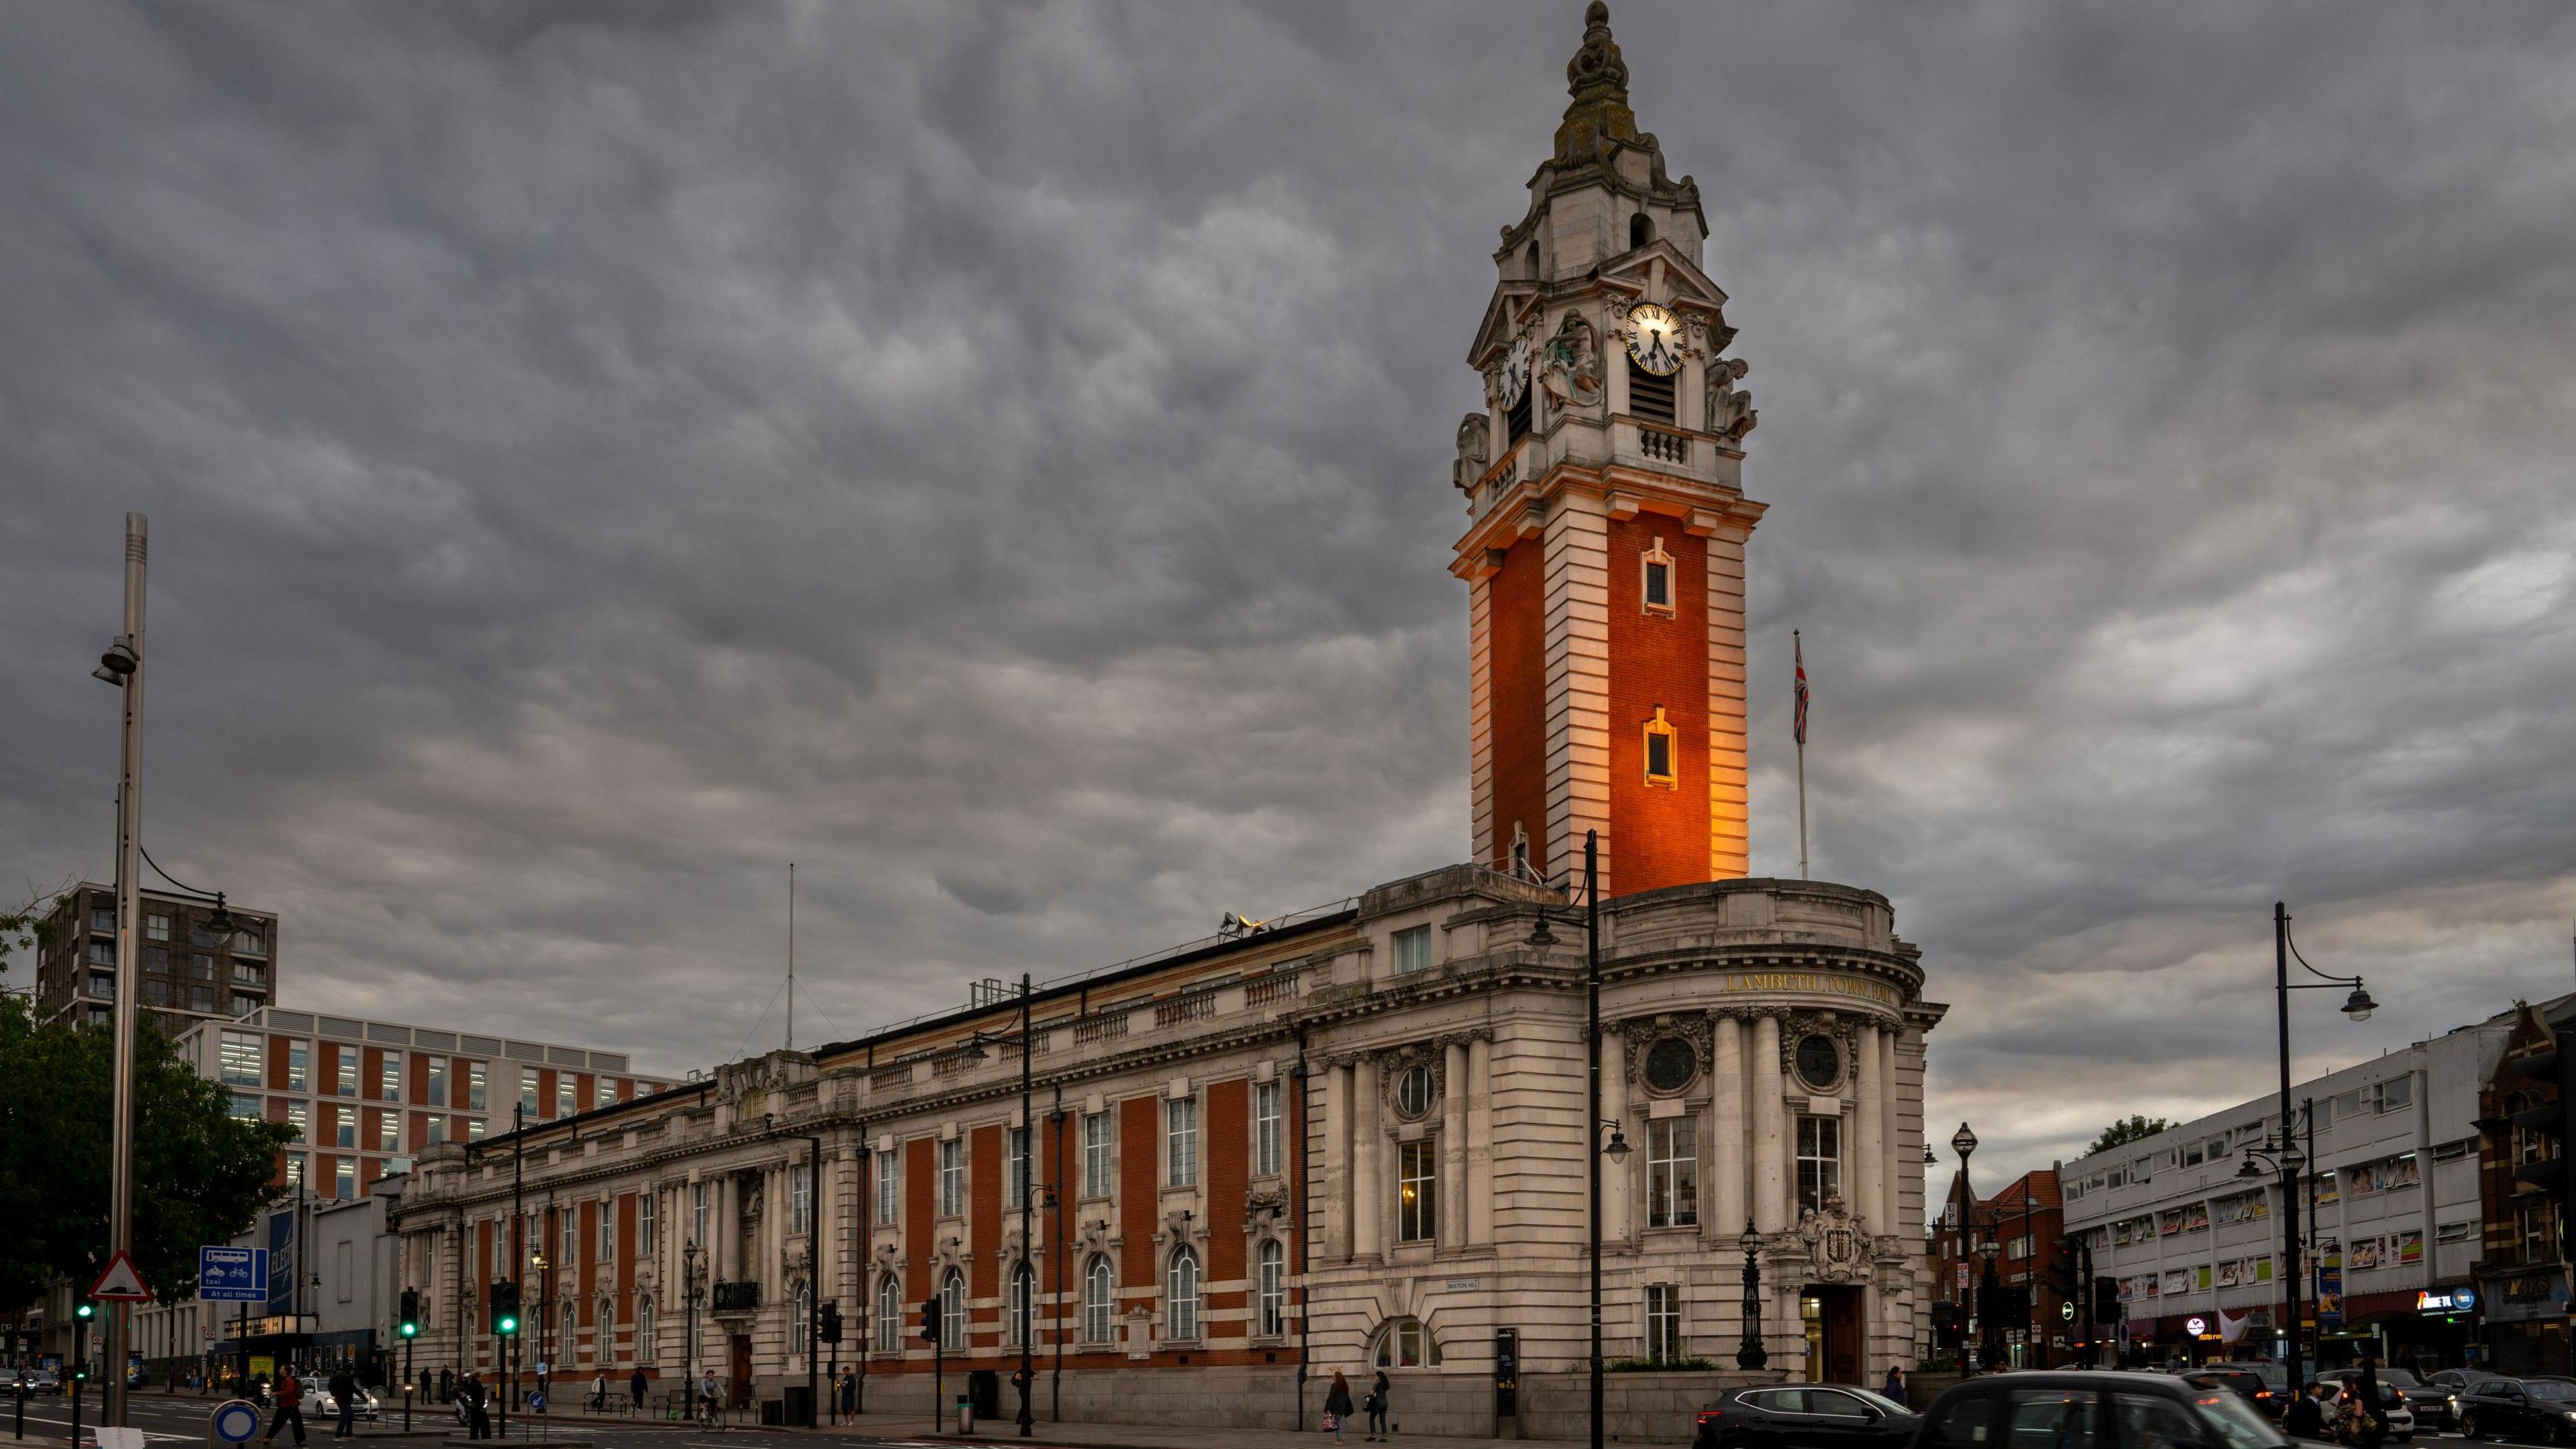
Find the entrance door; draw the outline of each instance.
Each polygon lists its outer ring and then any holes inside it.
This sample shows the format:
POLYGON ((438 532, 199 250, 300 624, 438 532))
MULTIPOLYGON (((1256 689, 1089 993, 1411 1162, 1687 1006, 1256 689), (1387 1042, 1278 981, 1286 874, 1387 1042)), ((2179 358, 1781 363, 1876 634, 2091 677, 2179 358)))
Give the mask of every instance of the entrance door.
POLYGON ((738 1334, 731 1337, 731 1393, 729 1405, 737 1408, 750 1402, 752 1392, 752 1364, 751 1341, 749 1336, 738 1334))
POLYGON ((1801 1314, 1808 1346, 1807 1380, 1863 1385, 1863 1336, 1861 1318, 1862 1289, 1854 1286, 1818 1286, 1807 1287, 1801 1294, 1801 1314))

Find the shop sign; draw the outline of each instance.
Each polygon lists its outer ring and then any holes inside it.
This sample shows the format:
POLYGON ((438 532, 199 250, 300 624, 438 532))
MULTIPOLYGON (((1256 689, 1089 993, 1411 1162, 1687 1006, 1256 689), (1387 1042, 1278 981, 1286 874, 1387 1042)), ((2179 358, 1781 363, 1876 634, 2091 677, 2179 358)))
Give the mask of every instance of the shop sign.
POLYGON ((2476 1308, 2477 1298, 2474 1289, 2466 1286, 2448 1288, 2420 1290, 2417 1296, 2416 1308, 2419 1313, 2432 1314, 2469 1313, 2476 1308))
POLYGON ((2195 1338, 2203 1336, 2207 1330, 2207 1322, 2203 1317, 2195 1315, 2187 1318, 2185 1325, 2186 1331, 2195 1338))

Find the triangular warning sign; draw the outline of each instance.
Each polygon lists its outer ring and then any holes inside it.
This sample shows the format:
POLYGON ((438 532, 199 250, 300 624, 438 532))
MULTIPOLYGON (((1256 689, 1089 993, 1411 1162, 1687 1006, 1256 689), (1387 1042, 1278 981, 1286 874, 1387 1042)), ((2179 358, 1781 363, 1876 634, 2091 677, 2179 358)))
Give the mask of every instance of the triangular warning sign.
POLYGON ((107 1266, 88 1295, 94 1300, 150 1302, 153 1296, 129 1255, 120 1249, 107 1266))

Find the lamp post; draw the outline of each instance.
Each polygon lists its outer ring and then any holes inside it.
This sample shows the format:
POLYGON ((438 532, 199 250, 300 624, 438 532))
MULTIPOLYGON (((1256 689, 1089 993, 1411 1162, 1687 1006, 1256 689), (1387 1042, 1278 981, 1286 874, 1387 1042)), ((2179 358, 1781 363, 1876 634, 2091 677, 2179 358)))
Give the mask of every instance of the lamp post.
POLYGON ((694 1239, 685 1242, 683 1256, 684 1351, 683 1395, 684 1411, 693 1420, 697 1407, 696 1368, 694 1357, 696 1313, 701 1296, 700 1246, 694 1239))
POLYGON ((2027 1174, 2022 1181, 2022 1257, 2024 1266, 2022 1302, 2025 1310, 2024 1367, 2045 1367, 2045 1356, 2038 1341, 2035 1322, 2038 1261, 2032 1223, 2033 1178, 2027 1174))
POLYGON ((1019 1312, 1019 1401, 1017 1429, 1022 1438, 1033 1435, 1033 1351, 1035 1272, 1030 1263, 1034 1177, 1032 1169, 1037 1142, 1031 1107, 1033 1045, 1031 1036, 1032 976, 1024 972, 1020 987, 1021 1009, 1020 1034, 1020 1138, 1022 1150, 1016 1187, 1019 1197, 1021 1257, 1009 1289, 1019 1312))
MULTIPOLYGON (((120 688, 122 696, 116 890, 116 969, 120 976, 112 1003, 113 1056, 109 1246, 112 1261, 131 1250, 135 1103, 134 1080, 139 957, 140 823, 139 767, 141 750, 147 520, 141 512, 126 513, 123 630, 104 654, 94 676, 120 688)), ((126 1357, 131 1329, 131 1304, 110 1300, 105 1328, 106 1359, 112 1369, 102 1386, 101 1425, 126 1425, 126 1357)))
MULTIPOLYGON (((2351 989, 2341 1010, 2354 1023, 2366 1021, 2376 1008, 2359 975, 2344 977, 2318 971, 2299 954, 2291 935, 2285 902, 2275 902, 2276 996, 2278 1030, 2279 1134, 2262 1155, 2279 1166, 2283 1231, 2283 1275, 2287 1281, 2288 1333, 2285 1364, 2289 1384, 2295 1387, 2304 1382, 2301 1342, 2301 1249, 2296 1202, 2296 1169, 2291 1165, 2298 1156, 2293 1124, 2288 1002, 2290 989, 2351 989), (2288 966, 2293 958, 2318 981, 2291 982, 2288 966)), ((2239 1169, 2239 1176, 2258 1176, 2250 1149, 2247 1163, 2239 1169)))
POLYGON ((1736 1361, 1740 1369, 1757 1370, 1767 1366, 1767 1354, 1764 1348, 1760 1326, 1760 1272, 1756 1255, 1761 1241, 1750 1216, 1739 1240, 1744 1256, 1742 1279, 1742 1331, 1736 1361))
MULTIPOLYGON (((1598 925, 1597 831, 1586 831, 1584 859, 1587 1086, 1587 1121, 1594 1124, 1586 1140, 1589 1241, 1589 1405, 1591 1449, 1604 1449, 1604 1369, 1602 1349, 1602 1211, 1601 1158, 1606 1154, 1623 1163, 1629 1147, 1613 1123, 1614 1134, 1607 1146, 1599 1145, 1601 1056, 1598 925)), ((1556 944, 1544 907, 1527 943, 1542 947, 1556 944)))
POLYGON ((1979 1141, 1964 1120, 1950 1142, 1960 1161, 1959 1185, 1956 1195, 1959 1218, 1957 1238, 1956 1311, 1958 1322, 1962 1377, 1973 1376, 1977 1364, 1967 1341, 1967 1327, 1972 1318, 1973 1290, 1968 1264, 1972 1256, 1973 1212, 1974 1197, 1969 1185, 1969 1160, 1979 1141))
POLYGON ((1992 1370, 2000 1366, 2003 1355, 1997 1341, 1998 1334, 1991 1316, 1991 1306, 2000 1295, 1996 1266, 2001 1244, 1989 1235, 1978 1249, 1984 1263, 1979 1291, 1980 1304, 1986 1309, 1981 1326, 1981 1367, 1992 1370))

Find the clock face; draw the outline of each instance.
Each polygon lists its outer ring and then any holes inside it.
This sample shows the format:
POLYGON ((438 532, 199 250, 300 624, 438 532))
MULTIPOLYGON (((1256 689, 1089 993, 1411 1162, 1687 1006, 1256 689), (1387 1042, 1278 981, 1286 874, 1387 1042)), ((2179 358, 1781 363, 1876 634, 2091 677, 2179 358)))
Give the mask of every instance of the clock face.
POLYGON ((1681 368, 1683 341, 1681 323, 1671 312, 1655 304, 1643 303, 1629 310, 1625 326, 1626 346, 1631 357, 1642 370, 1659 377, 1671 376, 1681 368))
POLYGON ((1531 348, 1527 339, 1523 337, 1514 340, 1502 364, 1497 379, 1500 404, 1507 409, 1517 406, 1526 390, 1530 375, 1531 348))
POLYGON ((1796 1047, 1795 1062, 1798 1075, 1810 1087, 1820 1091, 1831 1087, 1840 1075, 1840 1054, 1835 1042, 1822 1034, 1812 1034, 1803 1038, 1796 1047))

